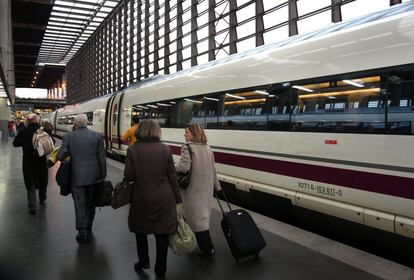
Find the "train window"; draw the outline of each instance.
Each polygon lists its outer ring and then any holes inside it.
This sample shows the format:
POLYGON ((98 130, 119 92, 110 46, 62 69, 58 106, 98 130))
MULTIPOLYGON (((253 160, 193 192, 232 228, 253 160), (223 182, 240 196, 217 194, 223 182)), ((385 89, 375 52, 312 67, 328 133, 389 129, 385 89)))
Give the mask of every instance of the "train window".
POLYGON ((88 121, 87 124, 88 126, 92 126, 93 124, 93 112, 85 112, 87 113, 83 113, 87 116, 88 121))
POLYGON ((275 85, 269 90, 268 103, 269 112, 268 119, 268 129, 273 130, 281 131, 285 131, 289 130, 290 113, 292 108, 291 105, 291 99, 289 93, 289 84, 288 83, 282 84, 275 85))
POLYGON ((389 105, 387 117, 387 133, 396 134, 414 135, 414 102, 413 104, 414 96, 414 66, 404 66, 397 70, 390 71, 388 75, 388 99, 389 105))
POLYGON ((203 97, 192 97, 188 98, 184 98, 185 109, 190 110, 191 107, 191 118, 189 122, 194 123, 198 123, 203 126, 205 125, 205 111, 202 105, 204 101, 203 97))
POLYGON ((359 102, 357 101, 353 101, 355 102, 349 102, 349 108, 358 108, 359 106, 359 102))
POLYGON ((399 107, 408 107, 408 99, 404 99, 400 100, 400 102, 399 107))
POLYGON ((379 100, 371 100, 373 101, 369 101, 368 104, 368 108, 377 108, 379 103, 379 100))
POLYGON ((364 76, 358 75, 338 78, 331 80, 312 81, 314 83, 293 83, 292 88, 292 98, 297 100, 291 115, 291 130, 318 132, 381 133, 385 132, 385 103, 383 92, 386 92, 386 85, 384 76, 377 74, 364 76))
POLYGON ((117 122, 118 110, 118 103, 116 103, 113 109, 112 121, 112 125, 115 126, 117 122))
POLYGON ((223 100, 220 100, 220 95, 216 94, 213 95, 203 96, 203 104, 202 106, 204 111, 205 117, 205 128, 215 129, 218 128, 218 115, 219 107, 224 105, 223 104, 223 100))
POLYGON ((148 104, 139 105, 137 104, 132 106, 132 115, 136 115, 142 119, 152 119, 159 123, 160 127, 171 127, 171 116, 172 116, 171 112, 173 105, 174 107, 175 102, 162 101, 164 102, 156 102, 148 104))
POLYGON ((226 93, 221 95, 222 104, 219 115, 219 127, 226 129, 263 129, 267 127, 266 103, 269 93, 264 90, 254 90, 237 93, 226 93))

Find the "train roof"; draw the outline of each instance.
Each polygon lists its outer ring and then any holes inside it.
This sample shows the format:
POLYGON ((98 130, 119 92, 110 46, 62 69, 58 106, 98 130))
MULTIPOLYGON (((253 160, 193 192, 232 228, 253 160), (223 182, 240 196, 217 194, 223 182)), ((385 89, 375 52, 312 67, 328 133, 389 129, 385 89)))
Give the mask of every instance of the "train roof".
POLYGON ((247 51, 235 54, 200 65, 196 66, 168 75, 160 74, 144 79, 133 84, 125 90, 128 90, 126 91, 151 85, 159 82, 177 77, 184 76, 197 71, 226 63, 228 62, 250 57, 271 49, 271 50, 299 43, 308 40, 308 39, 320 37, 328 34, 352 28, 360 25, 365 24, 408 12, 413 11, 414 9, 414 1, 410 1, 405 3, 393 6, 389 8, 366 15, 345 21, 329 25, 318 30, 303 34, 293 36, 277 42, 257 47, 247 51))

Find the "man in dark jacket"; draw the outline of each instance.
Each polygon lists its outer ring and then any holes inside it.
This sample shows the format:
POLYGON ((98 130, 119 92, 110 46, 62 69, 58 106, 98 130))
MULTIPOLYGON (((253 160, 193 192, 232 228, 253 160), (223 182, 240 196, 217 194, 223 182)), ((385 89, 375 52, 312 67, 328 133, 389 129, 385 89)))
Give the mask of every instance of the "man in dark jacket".
POLYGON ((85 243, 89 242, 93 222, 95 214, 94 195, 95 188, 99 182, 106 177, 106 156, 104 148, 102 136, 98 133, 87 128, 87 124, 88 120, 86 114, 78 114, 73 121, 75 130, 63 136, 63 143, 57 156, 57 159, 62 161, 66 156, 70 156, 71 175, 70 178, 72 196, 75 204, 76 224, 77 233, 76 240, 81 243, 85 243))
POLYGON ((39 189, 39 203, 43 205, 46 198, 46 193, 48 181, 48 170, 46 156, 39 157, 34 149, 32 141, 33 136, 37 129, 40 128, 39 121, 39 117, 35 114, 29 114, 27 117, 28 126, 20 130, 12 143, 16 147, 22 147, 23 151, 23 173, 24 181, 27 192, 27 196, 29 211, 32 215, 36 214, 37 208, 37 202, 36 189, 39 189))

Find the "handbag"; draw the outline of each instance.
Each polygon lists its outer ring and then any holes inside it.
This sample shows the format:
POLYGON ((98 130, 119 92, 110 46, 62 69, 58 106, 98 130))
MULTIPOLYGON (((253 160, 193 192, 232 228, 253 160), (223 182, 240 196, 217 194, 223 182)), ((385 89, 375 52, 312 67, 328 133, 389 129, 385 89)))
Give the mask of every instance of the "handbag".
POLYGON ((132 191, 134 186, 134 182, 128 182, 125 180, 121 181, 123 182, 118 183, 115 187, 112 198, 111 204, 111 208, 116 209, 126 205, 130 203, 132 198, 132 191))
POLYGON ((60 193, 62 196, 66 196, 70 194, 71 193, 70 184, 70 161, 68 160, 63 160, 65 161, 61 161, 60 166, 56 174, 55 178, 57 183, 60 187, 60 193))
MULTIPOLYGON (((183 173, 182 172, 178 172, 177 175, 179 186, 180 188, 184 190, 187 189, 190 183, 191 179, 191 170, 192 164, 191 162, 190 168, 187 172, 183 173)), ((188 148, 190 156, 190 159, 192 159, 192 152, 191 148, 189 144, 185 144, 188 148)))
POLYGON ((95 190, 95 206, 98 207, 108 206, 111 205, 112 198, 112 194, 114 189, 112 184, 110 181, 104 180, 103 180, 96 185, 95 190))
POLYGON ((197 243, 196 238, 194 232, 190 228, 188 224, 186 223, 183 209, 181 203, 177 205, 177 216, 178 224, 177 231, 173 234, 169 235, 169 246, 175 254, 180 256, 186 254, 193 252, 197 248, 197 243))

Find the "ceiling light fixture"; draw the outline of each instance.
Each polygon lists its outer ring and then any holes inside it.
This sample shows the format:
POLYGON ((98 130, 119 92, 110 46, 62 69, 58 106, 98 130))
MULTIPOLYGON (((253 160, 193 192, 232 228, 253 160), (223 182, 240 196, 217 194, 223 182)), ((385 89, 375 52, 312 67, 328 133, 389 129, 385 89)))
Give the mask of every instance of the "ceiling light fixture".
POLYGON ((301 90, 308 92, 314 92, 314 90, 310 89, 307 88, 302 86, 296 85, 292 86, 292 88, 293 88, 301 90))
POLYGON ((351 80, 341 80, 344 82, 351 85, 358 87, 364 87, 364 85, 360 83, 355 82, 351 80))

